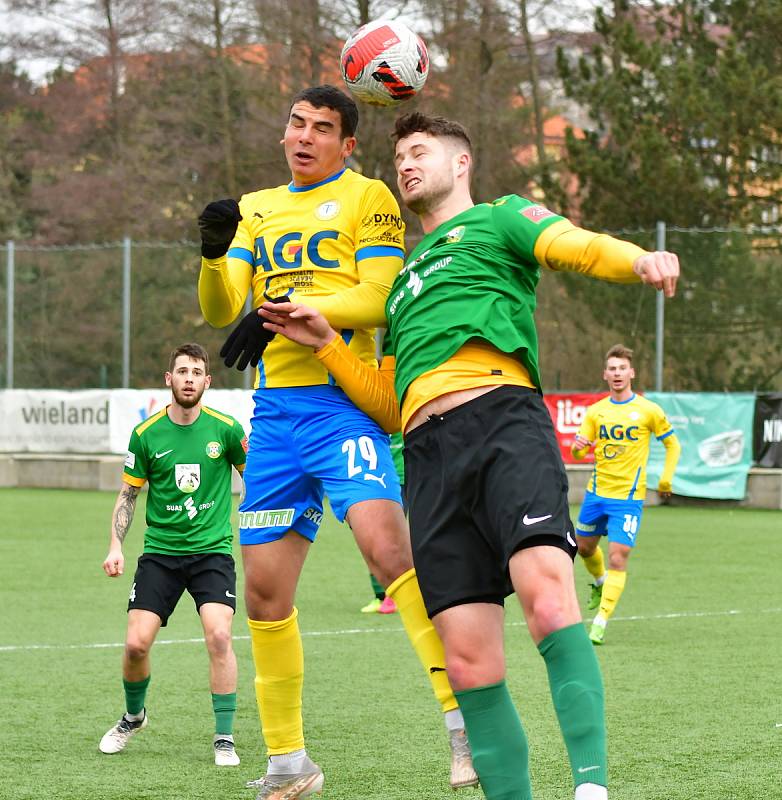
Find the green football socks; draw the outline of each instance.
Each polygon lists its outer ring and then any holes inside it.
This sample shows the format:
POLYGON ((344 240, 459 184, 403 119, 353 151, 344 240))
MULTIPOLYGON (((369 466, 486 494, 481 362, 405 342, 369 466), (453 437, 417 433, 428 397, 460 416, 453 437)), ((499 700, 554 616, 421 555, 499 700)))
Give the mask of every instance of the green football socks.
POLYGON ((568 754, 575 785, 590 783, 607 786, 607 757, 603 683, 595 652, 582 623, 578 623, 558 630, 545 637, 537 646, 546 663, 552 698, 568 754))
POLYGON ((145 707, 145 698, 151 675, 144 679, 136 682, 127 681, 123 677, 123 686, 125 695, 127 712, 132 715, 139 715, 145 707))
POLYGON ((373 592, 376 598, 381 601, 386 598, 385 591, 383 587, 373 574, 370 573, 370 579, 372 587, 373 592))
POLYGON ((481 788, 487 800, 531 800, 532 796, 528 766, 528 744, 521 722, 504 680, 498 683, 455 692, 463 715, 476 771, 479 777, 481 788))
POLYGON ((236 692, 225 694, 211 694, 212 699, 212 703, 215 719, 215 733, 219 735, 232 735, 234 718, 237 706, 236 692))

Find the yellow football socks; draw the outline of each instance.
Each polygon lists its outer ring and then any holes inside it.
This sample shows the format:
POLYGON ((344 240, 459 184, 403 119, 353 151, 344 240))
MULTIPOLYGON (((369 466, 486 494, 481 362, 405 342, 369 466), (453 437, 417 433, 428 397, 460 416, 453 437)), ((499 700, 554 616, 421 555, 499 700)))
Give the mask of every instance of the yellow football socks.
POLYGON ((624 589, 627 575, 626 571, 608 570, 603 587, 599 615, 604 620, 608 620, 613 613, 624 589))
POLYGON ((602 549, 598 546, 590 556, 582 556, 584 564, 588 571, 596 581, 604 577, 605 573, 605 564, 602 549))
POLYGON ((302 641, 297 620, 298 612, 296 608, 287 619, 269 622, 247 619, 250 631, 253 658, 256 672, 255 683, 256 696, 263 734, 269 755, 279 755, 304 748, 302 709, 302 695, 304 668, 302 641))
POLYGON ((458 708, 458 704, 449 683, 445 667, 445 655, 441 641, 427 615, 414 569, 410 569, 397 578, 386 590, 386 595, 391 597, 396 603, 409 639, 428 675, 436 697, 444 713, 458 708))

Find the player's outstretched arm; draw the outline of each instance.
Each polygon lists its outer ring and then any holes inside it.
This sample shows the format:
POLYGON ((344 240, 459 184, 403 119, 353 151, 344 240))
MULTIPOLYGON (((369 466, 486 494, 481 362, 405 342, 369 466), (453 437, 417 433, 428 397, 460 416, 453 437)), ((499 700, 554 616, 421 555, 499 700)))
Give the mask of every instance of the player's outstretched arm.
POLYGON ((122 545, 131 525, 140 488, 127 483, 123 482, 115 504, 112 516, 110 545, 109 552, 102 565, 104 570, 109 577, 116 577, 124 573, 124 556, 122 550, 122 545))
POLYGON ((387 432, 392 433, 400 430, 400 413, 393 386, 393 369, 376 369, 365 363, 355 355, 317 309, 295 303, 270 304, 265 302, 259 310, 265 321, 264 326, 304 346, 312 347, 316 357, 335 379, 354 404, 371 417, 387 432))
POLYGON ((678 258, 675 254, 665 251, 656 251, 639 256, 633 263, 633 271, 640 277, 642 282, 651 285, 664 292, 665 297, 672 298, 675 294, 677 281, 680 273, 680 268, 678 258))
POLYGON ((279 333, 292 341, 303 346, 311 347, 316 351, 321 349, 331 342, 337 334, 320 311, 312 307, 297 303, 276 303, 266 302, 257 311, 263 319, 263 327, 274 333, 279 333))

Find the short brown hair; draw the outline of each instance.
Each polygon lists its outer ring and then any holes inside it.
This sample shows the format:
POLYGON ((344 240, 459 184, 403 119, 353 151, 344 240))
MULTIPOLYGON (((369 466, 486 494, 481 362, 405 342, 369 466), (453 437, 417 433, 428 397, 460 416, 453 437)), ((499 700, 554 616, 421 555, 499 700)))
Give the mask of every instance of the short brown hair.
POLYGON ((460 145, 466 148, 467 152, 472 156, 472 143, 465 127, 459 123, 440 116, 429 116, 421 112, 412 112, 399 117, 395 120, 395 126, 392 138, 396 142, 414 133, 419 132, 438 138, 445 138, 453 140, 460 145))
POLYGON ((633 350, 621 344, 614 344, 607 352, 605 356, 605 362, 607 363, 608 359, 613 358, 619 358, 628 360, 632 366, 633 356, 633 350))
POLYGON ((204 362, 205 368, 205 373, 209 375, 209 357, 207 351, 200 345, 196 343, 184 343, 175 348, 171 353, 169 361, 168 371, 172 373, 177 358, 181 355, 187 356, 195 360, 200 360, 204 362))

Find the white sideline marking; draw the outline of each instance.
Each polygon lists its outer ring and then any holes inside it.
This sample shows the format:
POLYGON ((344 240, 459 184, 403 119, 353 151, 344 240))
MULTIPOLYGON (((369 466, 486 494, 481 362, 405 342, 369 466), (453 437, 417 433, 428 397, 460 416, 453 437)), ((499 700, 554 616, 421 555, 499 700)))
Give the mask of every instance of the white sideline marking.
MULTIPOLYGON (((775 614, 782 613, 782 607, 747 611, 736 610, 679 612, 651 615, 635 615, 623 617, 612 617, 610 622, 623 621, 647 621, 692 618, 732 616, 747 614, 775 614)), ((10 652, 44 650, 65 650, 123 648, 125 642, 110 642, 112 643, 56 644, 0 645, 0 652, 10 652)), ((385 627, 371 629, 359 628, 319 631, 302 631, 302 637, 339 636, 351 636, 355 635, 404 632, 404 627, 385 627)), ((203 637, 182 639, 157 639, 155 645, 200 644, 204 642, 203 637)), ((233 636, 234 641, 249 640, 249 635, 233 636)), ((522 621, 508 623, 508 626, 517 627, 527 625, 522 621)), ((775 727, 782 727, 782 723, 778 723, 775 727)))

